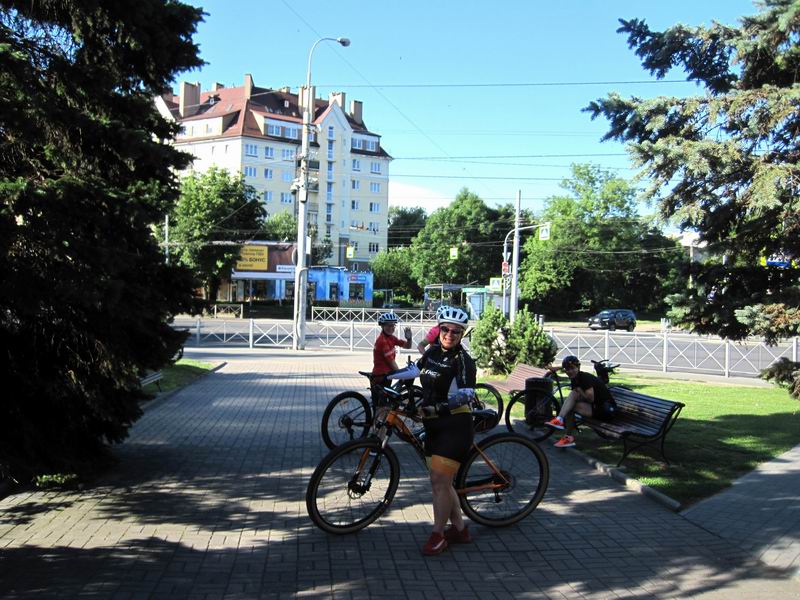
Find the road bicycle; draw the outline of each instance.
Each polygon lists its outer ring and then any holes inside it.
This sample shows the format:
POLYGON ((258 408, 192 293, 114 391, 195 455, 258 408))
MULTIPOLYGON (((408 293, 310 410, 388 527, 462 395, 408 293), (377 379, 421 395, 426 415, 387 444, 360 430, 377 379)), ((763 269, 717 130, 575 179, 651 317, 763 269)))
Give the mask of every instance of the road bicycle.
MULTIPOLYGON (((555 429, 545 424, 558 415, 564 400, 562 378, 557 374, 556 369, 551 368, 545 378, 552 382, 552 386, 543 386, 529 396, 525 390, 516 391, 512 395, 505 412, 505 420, 507 428, 510 432, 521 434, 538 442, 546 439, 554 433, 555 429), (553 386, 557 392, 558 398, 552 392, 553 386)), ((609 384, 610 377, 620 365, 611 363, 608 359, 599 361, 591 360, 596 374, 604 383, 609 384)))
MULTIPOLYGON (((410 386, 396 384, 392 386, 370 385, 372 403, 362 393, 355 391, 346 391, 339 394, 330 401, 324 410, 321 423, 321 434, 323 441, 328 448, 332 449, 346 442, 367 437, 373 425, 375 408, 384 405, 386 396, 394 396, 399 393, 404 398, 407 393, 413 394, 414 403, 418 407, 422 400, 422 388, 418 386, 410 386)), ((478 383, 475 387, 476 396, 472 406, 473 410, 484 410, 493 404, 497 406, 496 412, 497 416, 495 423, 490 425, 488 421, 480 423, 486 432, 496 425, 503 413, 503 400, 499 392, 489 384, 478 383)), ((372 373, 364 371, 357 372, 372 381, 372 373)))
MULTIPOLYGON (((418 411, 411 396, 394 395, 388 398, 388 412, 380 413, 372 434, 365 438, 347 442, 331 450, 317 466, 308 484, 306 495, 307 511, 313 522, 324 531, 335 534, 354 533, 374 522, 388 509, 397 491, 400 479, 400 467, 398 457, 389 443, 394 434, 410 445, 424 465, 424 427, 412 432, 407 423, 408 418, 419 423, 418 411)), ((453 480, 463 512, 475 523, 492 527, 508 526, 526 517, 538 506, 545 494, 549 480, 549 466, 546 456, 536 443, 523 436, 511 433, 500 433, 476 441, 453 480)), ((473 422, 479 426, 485 422, 496 423, 497 413, 490 409, 473 411, 473 422)))

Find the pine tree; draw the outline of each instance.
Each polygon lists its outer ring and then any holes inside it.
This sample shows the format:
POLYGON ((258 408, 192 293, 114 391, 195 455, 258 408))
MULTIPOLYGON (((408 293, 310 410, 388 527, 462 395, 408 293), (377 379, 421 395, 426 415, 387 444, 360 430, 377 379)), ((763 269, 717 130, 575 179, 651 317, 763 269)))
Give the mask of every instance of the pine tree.
POLYGON ((162 222, 178 191, 172 169, 184 167, 187 159, 167 143, 177 128, 160 117, 151 102, 181 71, 201 65, 192 37, 202 10, 168 0, 40 0, 36 2, 3 0, 0 4, 0 92, 3 111, 0 123, 0 246, 1 250, 0 331, 4 353, 0 376, 7 391, 0 409, 0 470, 20 480, 38 472, 75 471, 96 461, 108 443, 121 441, 140 412, 138 376, 144 368, 155 369, 166 363, 183 340, 168 324, 173 314, 191 308, 193 280, 186 270, 167 266, 150 228, 162 222))

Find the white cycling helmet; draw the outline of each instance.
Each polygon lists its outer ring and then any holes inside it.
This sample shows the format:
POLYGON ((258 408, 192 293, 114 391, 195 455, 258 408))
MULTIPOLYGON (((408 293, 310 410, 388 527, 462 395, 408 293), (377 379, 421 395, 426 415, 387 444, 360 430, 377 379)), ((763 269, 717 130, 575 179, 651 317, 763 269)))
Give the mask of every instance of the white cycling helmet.
POLYGON ((399 320, 396 314, 389 312, 380 314, 377 322, 381 325, 389 323, 394 323, 396 324, 399 320))
POLYGON ((443 304, 437 308, 435 313, 436 317, 437 320, 451 307, 443 304))
POLYGON ((466 326, 469 320, 468 314, 463 310, 456 307, 448 307, 438 316, 437 320, 439 324, 448 323, 457 324, 466 328, 466 326))

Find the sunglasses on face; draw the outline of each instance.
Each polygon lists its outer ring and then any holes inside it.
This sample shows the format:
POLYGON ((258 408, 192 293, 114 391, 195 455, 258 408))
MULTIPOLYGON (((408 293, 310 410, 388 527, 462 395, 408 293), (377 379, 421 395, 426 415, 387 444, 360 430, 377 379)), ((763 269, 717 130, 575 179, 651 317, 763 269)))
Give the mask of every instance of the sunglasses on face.
POLYGON ((440 326, 440 333, 445 335, 450 334, 457 336, 463 335, 464 331, 463 329, 453 328, 449 328, 444 326, 440 326))

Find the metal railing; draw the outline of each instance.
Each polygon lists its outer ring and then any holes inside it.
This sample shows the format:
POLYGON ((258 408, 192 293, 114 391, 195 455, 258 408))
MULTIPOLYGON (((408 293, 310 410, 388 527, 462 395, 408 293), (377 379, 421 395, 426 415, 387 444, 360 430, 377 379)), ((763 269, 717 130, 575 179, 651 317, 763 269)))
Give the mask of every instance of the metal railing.
POLYGON ((312 306, 312 321, 347 323, 354 321, 364 323, 376 323, 379 315, 389 311, 396 314, 402 323, 417 323, 435 320, 435 311, 430 311, 418 309, 384 308, 352 308, 312 306))
POLYGON ((243 318, 243 312, 244 304, 221 303, 219 304, 214 304, 211 308, 210 315, 214 318, 243 318))
MULTIPOLYGON (((569 354, 577 355, 583 362, 606 359, 624 366, 668 372, 693 372, 728 376, 744 376, 753 377, 781 356, 797 362, 800 357, 800 337, 784 341, 775 346, 768 346, 760 338, 734 342, 714 337, 672 332, 642 332, 557 330, 551 328, 548 332, 558 346, 558 360, 569 354)), ((239 344, 251 347, 292 347, 292 321, 257 319, 242 320, 200 319, 176 319, 174 326, 190 330, 189 344, 239 344)), ((352 351, 371 351, 379 331, 376 323, 353 320, 348 322, 332 321, 308 322, 307 348, 352 351)), ((411 327, 415 345, 429 330, 431 323, 405 321, 411 327)), ((469 348, 469 340, 465 338, 463 344, 469 348)))

